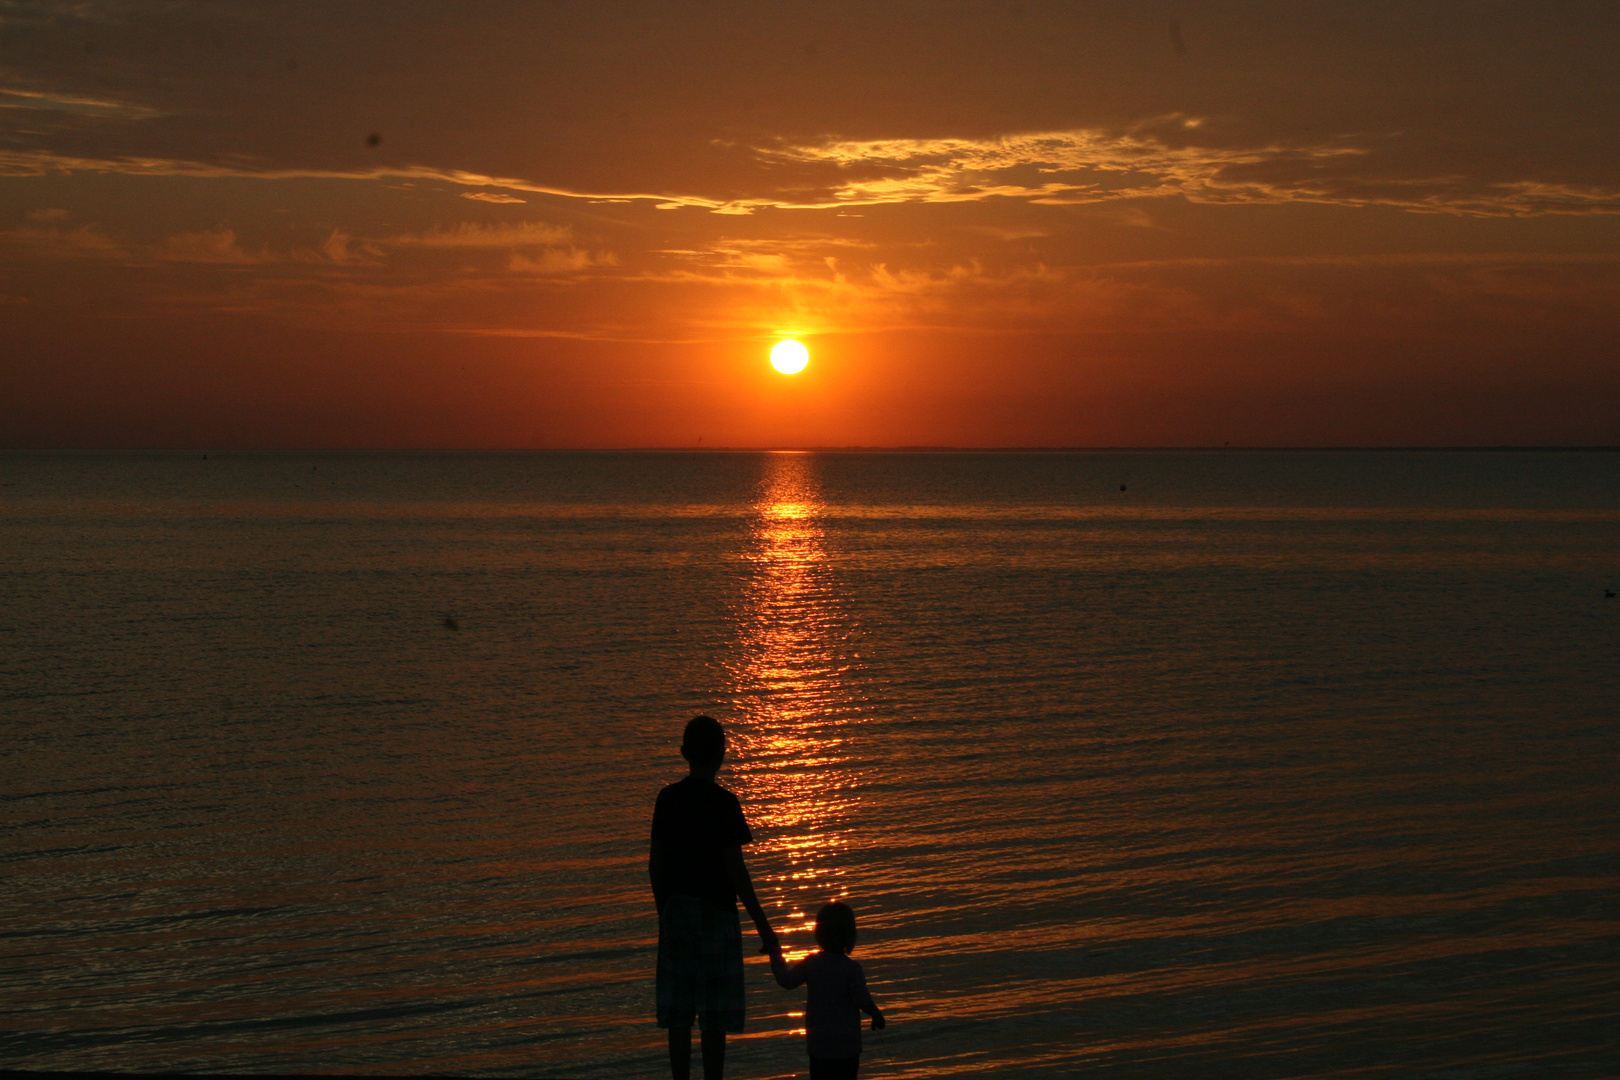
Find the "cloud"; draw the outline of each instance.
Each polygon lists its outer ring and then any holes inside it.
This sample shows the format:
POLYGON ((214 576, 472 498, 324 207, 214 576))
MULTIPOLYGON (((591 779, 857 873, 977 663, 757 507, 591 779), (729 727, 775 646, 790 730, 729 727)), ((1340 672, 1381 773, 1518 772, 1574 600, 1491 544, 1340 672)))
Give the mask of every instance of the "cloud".
POLYGON ((617 265, 617 258, 609 252, 595 253, 575 248, 548 248, 533 258, 514 252, 509 260, 509 270, 520 273, 554 275, 572 274, 594 267, 617 265))
POLYGON ((569 242, 573 231, 567 227, 538 222, 487 225, 472 223, 462 223, 452 228, 438 229, 423 233, 394 236, 376 242, 395 247, 488 249, 549 246, 569 242))
POLYGON ((999 199, 1054 206, 1100 204, 1128 199, 1180 197, 1196 203, 1241 204, 1301 202, 1487 216, 1522 216, 1620 213, 1620 184, 1479 176, 1429 163, 1394 138, 1338 137, 1302 144, 1222 145, 1217 127, 1196 117, 1170 114, 1117 130, 1096 128, 1011 134, 988 138, 906 138, 780 142, 749 147, 760 172, 741 183, 742 192, 723 199, 698 192, 578 189, 450 168, 410 165, 341 169, 291 169, 154 157, 82 157, 43 151, 0 151, 0 177, 30 177, 82 173, 209 178, 399 180, 479 187, 461 197, 496 204, 518 204, 535 195, 597 203, 651 203, 658 209, 698 208, 720 215, 748 216, 762 209, 838 210, 871 205, 968 203, 999 199))
POLYGON ((357 239, 341 229, 333 229, 314 252, 304 252, 305 258, 299 261, 324 261, 339 265, 368 266, 375 265, 384 253, 374 242, 357 239))
POLYGON ((147 120, 165 115, 161 111, 132 103, 74 95, 50 93, 9 88, 0 90, 0 109, 13 109, 61 112, 96 117, 131 120, 147 120))
POLYGON ((509 252, 506 268, 517 273, 554 275, 619 265, 618 257, 609 250, 592 251, 574 246, 572 228, 541 222, 484 225, 469 222, 419 233, 360 238, 339 227, 329 230, 324 239, 310 245, 276 248, 267 243, 249 248, 234 228, 215 228, 175 233, 144 244, 117 241, 88 224, 71 229, 60 226, 71 214, 61 209, 30 211, 29 217, 40 224, 0 233, 0 243, 29 248, 49 258, 120 258, 178 264, 210 264, 218 266, 324 265, 374 275, 378 272, 404 273, 411 277, 441 272, 431 263, 406 266, 389 256, 411 251, 438 252, 509 252))
POLYGON ((677 270, 618 278, 686 300, 663 307, 665 333, 699 338, 791 323, 805 333, 907 329, 976 334, 1070 333, 1159 334, 1195 331, 1221 334, 1344 333, 1481 341, 1541 325, 1585 325, 1606 317, 1620 295, 1620 256, 1610 254, 1452 253, 1151 259, 1079 265, 1052 265, 1036 260, 985 260, 928 249, 914 249, 889 259, 828 258, 771 265, 721 257, 724 251, 671 251, 685 266, 677 270))
POLYGON ((240 248, 235 231, 229 230, 211 230, 200 232, 172 235, 150 249, 153 256, 161 260, 171 262, 249 265, 267 261, 265 257, 251 255, 240 248))
MULTIPOLYGON (((49 257, 87 258, 102 258, 121 257, 127 254, 122 246, 89 224, 74 229, 48 228, 27 228, 0 233, 0 241, 32 249, 49 257)), ((44 220, 61 220, 59 217, 44 220)))
POLYGON ((661 253, 701 266, 732 272, 736 271, 775 278, 788 274, 790 255, 802 254, 792 250, 792 244, 753 243, 741 240, 730 240, 698 250, 667 250, 661 253))
POLYGON ((651 202, 672 207, 690 206, 726 213, 749 213, 754 205, 687 194, 620 192, 572 189, 461 170, 416 165, 371 167, 355 169, 277 168, 162 157, 130 155, 114 157, 89 157, 42 150, 0 150, 0 178, 37 177, 83 173, 152 177, 241 178, 268 180, 297 180, 301 179, 366 181, 389 180, 435 181, 459 186, 492 187, 512 191, 599 202, 651 202))
POLYGON ((951 203, 1006 198, 1047 205, 1069 205, 1171 195, 1205 203, 1271 203, 1297 201, 1487 215, 1523 215, 1565 213, 1620 213, 1620 186, 1578 185, 1526 180, 1483 181, 1457 175, 1415 175, 1409 166, 1396 167, 1382 148, 1336 139, 1313 145, 1218 146, 1190 141, 1205 125, 1197 118, 1171 114, 1123 131, 1089 129, 1010 135, 985 139, 944 138, 823 141, 758 149, 764 160, 835 167, 841 180, 801 202, 777 204, 816 208, 893 203, 951 203))

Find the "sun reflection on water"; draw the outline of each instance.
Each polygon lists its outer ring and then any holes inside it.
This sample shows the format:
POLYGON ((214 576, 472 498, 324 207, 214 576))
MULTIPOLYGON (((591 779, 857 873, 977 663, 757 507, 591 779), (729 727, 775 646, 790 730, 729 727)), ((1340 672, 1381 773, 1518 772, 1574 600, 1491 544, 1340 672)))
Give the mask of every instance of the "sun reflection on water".
POLYGON ((829 567, 821 516, 824 511, 813 455, 776 452, 765 457, 746 558, 751 565, 739 614, 739 649, 732 670, 738 736, 733 775, 759 839, 751 856, 761 897, 787 933, 783 944, 790 959, 809 951, 815 910, 825 901, 843 894, 838 867, 844 827, 853 814, 856 778, 848 760, 847 741, 855 704, 841 683, 852 662, 846 644, 848 626, 829 567))

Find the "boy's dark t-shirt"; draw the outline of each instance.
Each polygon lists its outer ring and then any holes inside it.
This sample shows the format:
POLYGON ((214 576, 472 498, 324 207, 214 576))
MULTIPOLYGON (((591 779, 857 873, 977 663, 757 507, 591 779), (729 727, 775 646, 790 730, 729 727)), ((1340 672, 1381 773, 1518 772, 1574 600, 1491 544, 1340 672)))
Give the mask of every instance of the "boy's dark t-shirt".
POLYGON ((737 896, 727 875, 722 853, 726 848, 750 843, 752 838, 736 796, 712 781, 690 776, 663 788, 656 799, 652 825, 652 845, 664 852, 663 873, 652 884, 659 903, 670 894, 692 895, 734 907, 737 896))

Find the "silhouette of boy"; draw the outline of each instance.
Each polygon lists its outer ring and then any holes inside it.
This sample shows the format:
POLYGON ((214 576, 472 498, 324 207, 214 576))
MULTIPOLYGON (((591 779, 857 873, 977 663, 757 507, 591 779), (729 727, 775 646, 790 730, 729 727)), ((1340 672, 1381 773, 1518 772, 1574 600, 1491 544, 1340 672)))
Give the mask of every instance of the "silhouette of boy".
POLYGON ((787 989, 807 984, 806 1028, 811 1080, 857 1080, 862 1043, 860 1013, 869 1013, 873 1030, 882 1030, 887 1024, 867 989, 862 966, 849 957, 857 938, 854 913, 850 907, 838 900, 823 906, 816 916, 815 937, 822 950, 790 965, 784 961, 779 948, 771 949, 771 968, 779 985, 787 989))
POLYGON ((652 820, 649 873, 659 914, 656 1003, 658 1026, 667 1028, 671 1069, 675 1080, 690 1080, 691 1028, 695 1018, 700 1022, 704 1080, 722 1080, 726 1031, 741 1032, 744 1025, 744 984, 740 924, 736 904, 739 897, 753 920, 765 952, 778 949, 776 937, 757 899, 740 847, 753 839, 736 796, 714 782, 726 751, 723 727, 710 716, 697 716, 686 725, 681 752, 691 768, 687 777, 660 790, 652 820))

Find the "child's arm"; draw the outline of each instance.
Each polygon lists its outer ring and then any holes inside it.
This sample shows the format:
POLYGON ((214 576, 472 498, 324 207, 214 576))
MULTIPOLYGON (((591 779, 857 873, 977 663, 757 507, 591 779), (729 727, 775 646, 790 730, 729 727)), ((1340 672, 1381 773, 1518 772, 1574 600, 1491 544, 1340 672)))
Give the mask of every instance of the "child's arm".
POLYGON ((779 950, 777 935, 771 927, 757 898, 739 844, 724 849, 725 866, 730 883, 754 922, 762 943, 761 952, 768 953, 779 950))
POLYGON ((785 961, 779 948, 771 951, 770 960, 772 972, 779 986, 785 989, 793 989, 803 984, 806 977, 803 960, 790 964, 785 961))
POLYGON ((869 992, 865 982, 864 971, 858 963, 852 963, 850 975, 850 995, 859 1010, 868 1014, 871 1018, 871 1026, 873 1030, 882 1030, 886 1025, 886 1021, 869 992))

